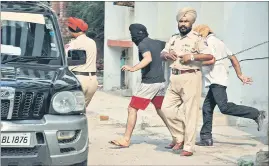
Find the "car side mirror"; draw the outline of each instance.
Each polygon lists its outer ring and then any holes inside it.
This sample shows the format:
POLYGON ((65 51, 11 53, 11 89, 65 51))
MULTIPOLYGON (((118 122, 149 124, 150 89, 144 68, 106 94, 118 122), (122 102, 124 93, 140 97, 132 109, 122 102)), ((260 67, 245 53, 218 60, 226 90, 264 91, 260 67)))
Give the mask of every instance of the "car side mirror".
POLYGON ((81 50, 71 49, 73 50, 69 50, 68 53, 67 62, 68 60, 68 65, 71 66, 82 65, 86 63, 86 52, 85 50, 81 50))

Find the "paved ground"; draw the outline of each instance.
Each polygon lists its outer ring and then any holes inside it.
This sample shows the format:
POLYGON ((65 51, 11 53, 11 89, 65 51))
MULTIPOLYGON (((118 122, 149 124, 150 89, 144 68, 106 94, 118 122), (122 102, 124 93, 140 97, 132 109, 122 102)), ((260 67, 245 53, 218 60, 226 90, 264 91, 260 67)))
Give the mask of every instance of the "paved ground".
MULTIPOLYGON (((236 165, 238 159, 243 156, 247 156, 254 157, 256 154, 264 145, 265 132, 258 132, 255 125, 251 125, 246 127, 227 126, 226 119, 224 115, 216 113, 214 116, 214 128, 213 130, 215 143, 213 147, 196 147, 196 152, 194 156, 190 157, 181 157, 177 154, 172 153, 172 151, 165 149, 164 146, 171 142, 168 130, 164 126, 151 105, 148 110, 139 112, 138 122, 132 138, 132 145, 128 148, 122 149, 118 149, 109 144, 108 141, 119 137, 124 133, 127 114, 126 109, 130 99, 98 91, 94 97, 88 109, 89 125, 90 151, 89 149, 88 165, 236 165), (99 116, 101 115, 107 115, 111 118, 107 121, 100 121, 99 116)), ((200 119, 199 128, 200 130, 201 122, 200 119)), ((199 139, 199 135, 197 135, 197 140, 199 139)))

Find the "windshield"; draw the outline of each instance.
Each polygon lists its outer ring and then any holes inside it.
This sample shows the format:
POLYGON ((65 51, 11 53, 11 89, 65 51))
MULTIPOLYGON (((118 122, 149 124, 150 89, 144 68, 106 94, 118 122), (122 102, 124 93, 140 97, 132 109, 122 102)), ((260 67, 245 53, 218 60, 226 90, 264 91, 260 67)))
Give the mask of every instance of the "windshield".
MULTIPOLYGON (((62 65, 62 60, 60 54, 58 45, 55 33, 56 33, 51 17, 45 16, 41 14, 22 13, 12 12, 1 12, 1 63, 4 61, 8 62, 8 59, 29 59, 33 58, 37 59, 35 63, 54 65, 62 65)), ((24 60, 23 62, 25 63, 29 62, 24 60)), ((34 61, 28 61, 32 63, 34 61)), ((12 62, 17 62, 16 60, 12 62)))

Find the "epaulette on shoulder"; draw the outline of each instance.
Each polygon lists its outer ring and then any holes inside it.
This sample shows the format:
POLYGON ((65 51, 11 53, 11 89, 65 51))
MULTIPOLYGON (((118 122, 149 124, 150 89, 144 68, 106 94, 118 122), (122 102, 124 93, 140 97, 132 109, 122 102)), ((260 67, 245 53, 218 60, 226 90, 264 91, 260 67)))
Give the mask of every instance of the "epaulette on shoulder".
POLYGON ((179 35, 179 33, 176 33, 171 36, 173 37, 179 35))

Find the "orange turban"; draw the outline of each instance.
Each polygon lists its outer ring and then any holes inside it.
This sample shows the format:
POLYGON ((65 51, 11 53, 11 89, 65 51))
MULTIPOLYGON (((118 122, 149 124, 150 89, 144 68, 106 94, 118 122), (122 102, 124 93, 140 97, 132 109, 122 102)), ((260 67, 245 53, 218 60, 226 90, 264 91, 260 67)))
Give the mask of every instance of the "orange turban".
POLYGON ((193 30, 199 33, 202 37, 206 38, 209 34, 209 33, 213 33, 213 31, 208 27, 210 26, 204 25, 199 25, 197 26, 193 29, 193 30))
POLYGON ((81 19, 80 19, 73 17, 69 17, 68 20, 67 26, 73 30, 76 31, 79 29, 84 32, 87 31, 88 27, 88 24, 81 19))

